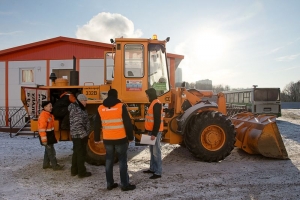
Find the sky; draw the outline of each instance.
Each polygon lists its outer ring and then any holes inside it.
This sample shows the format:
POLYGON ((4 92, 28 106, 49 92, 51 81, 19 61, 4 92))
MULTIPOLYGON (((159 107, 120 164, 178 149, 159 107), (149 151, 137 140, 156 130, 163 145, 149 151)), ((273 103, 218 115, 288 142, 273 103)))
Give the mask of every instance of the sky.
POLYGON ((61 36, 110 43, 110 38, 122 37, 132 37, 149 38, 156 33, 159 39, 171 38, 167 46, 167 52, 182 55, 184 59, 179 66, 183 72, 183 81, 192 82, 205 79, 211 79, 213 85, 221 85, 233 88, 250 88, 254 85, 261 87, 280 87, 282 91, 289 83, 300 81, 300 0, 285 1, 281 0, 187 0, 174 0, 170 1, 156 0, 147 1, 143 0, 114 0, 108 1, 98 0, 0 0, 0 50, 6 49, 30 43, 61 36))

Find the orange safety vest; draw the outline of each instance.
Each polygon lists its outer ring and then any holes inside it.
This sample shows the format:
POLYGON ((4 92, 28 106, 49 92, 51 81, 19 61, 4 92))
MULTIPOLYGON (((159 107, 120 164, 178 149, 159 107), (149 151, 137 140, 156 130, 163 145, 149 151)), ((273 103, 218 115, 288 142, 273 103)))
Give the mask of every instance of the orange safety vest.
POLYGON ((119 103, 114 106, 110 108, 101 105, 98 107, 98 111, 101 118, 102 125, 103 139, 106 140, 115 140, 122 139, 126 137, 126 134, 123 122, 122 113, 122 109, 123 103, 119 103))
POLYGON ((54 116, 49 112, 43 110, 40 114, 40 115, 38 119, 38 128, 39 134, 41 138, 42 143, 47 142, 47 136, 46 131, 50 131, 54 130, 54 116))
MULTIPOLYGON (((149 131, 152 131, 153 130, 154 122, 153 107, 156 103, 160 103, 161 105, 161 102, 157 99, 156 99, 151 102, 153 103, 151 103, 147 113, 145 117, 145 129, 149 131)), ((163 107, 161 110, 161 122, 160 124, 159 131, 163 131, 163 107)))

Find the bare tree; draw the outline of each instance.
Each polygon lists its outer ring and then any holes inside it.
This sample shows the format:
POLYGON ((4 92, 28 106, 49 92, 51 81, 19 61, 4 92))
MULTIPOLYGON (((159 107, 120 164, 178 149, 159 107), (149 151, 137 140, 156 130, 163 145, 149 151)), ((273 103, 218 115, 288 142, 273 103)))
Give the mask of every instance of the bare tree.
POLYGON ((283 92, 280 93, 280 98, 282 102, 290 102, 291 101, 290 96, 283 92))
POLYGON ((291 102, 299 102, 300 100, 300 81, 299 81, 295 83, 293 82, 291 82, 287 85, 286 85, 284 89, 281 93, 281 99, 282 101, 291 102))
POLYGON ((194 89, 196 84, 194 83, 196 82, 191 82, 189 85, 190 90, 191 89, 194 89))
POLYGON ((229 85, 225 85, 224 90, 225 91, 230 91, 230 86, 229 85))
POLYGON ((213 86, 213 90, 216 94, 217 93, 221 92, 225 90, 223 86, 220 84, 219 85, 213 86))

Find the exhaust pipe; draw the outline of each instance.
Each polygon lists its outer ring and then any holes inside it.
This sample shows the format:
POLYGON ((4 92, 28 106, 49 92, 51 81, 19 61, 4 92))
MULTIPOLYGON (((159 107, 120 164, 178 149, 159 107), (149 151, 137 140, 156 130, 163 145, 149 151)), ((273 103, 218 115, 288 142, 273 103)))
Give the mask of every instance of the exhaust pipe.
POLYGON ((76 71, 76 58, 77 57, 73 56, 73 71, 70 71, 70 85, 73 86, 78 86, 79 84, 79 73, 80 72, 76 71))

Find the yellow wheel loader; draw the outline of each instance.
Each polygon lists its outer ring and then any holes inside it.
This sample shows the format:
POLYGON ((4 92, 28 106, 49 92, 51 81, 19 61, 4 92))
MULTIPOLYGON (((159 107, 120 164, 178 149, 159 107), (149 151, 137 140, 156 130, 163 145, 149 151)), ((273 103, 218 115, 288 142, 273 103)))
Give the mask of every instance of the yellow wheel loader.
MULTIPOLYGON (((112 52, 105 52, 104 69, 104 85, 95 85, 90 82, 81 86, 77 85, 70 86, 66 81, 51 74, 52 85, 35 88, 22 87, 21 98, 29 114, 33 111, 28 107, 31 95, 30 91, 43 98, 52 101, 55 106, 55 101, 60 94, 65 91, 70 91, 75 95, 82 93, 88 97, 87 108, 92 123, 98 107, 106 97, 109 89, 113 88, 117 90, 119 99, 126 104, 134 127, 135 140, 139 142, 144 132, 144 120, 149 104, 145 91, 150 88, 156 89, 158 98, 164 105, 164 128, 162 142, 173 144, 180 144, 188 149, 199 160, 210 162, 217 162, 226 158, 236 146, 251 154, 261 154, 268 157, 283 159, 288 158, 284 145, 273 116, 254 116, 250 113, 243 113, 231 117, 226 115, 226 102, 223 93, 215 94, 211 91, 201 91, 194 89, 187 89, 183 86, 175 88, 170 85, 170 77, 176 74, 169 74, 166 52, 166 44, 170 39, 159 40, 155 34, 152 38, 145 39, 139 38, 121 38, 111 39, 113 46, 112 52)), ((94 133, 92 129, 89 138, 87 153, 87 163, 98 165, 105 163, 105 149, 103 143, 94 144, 94 133)), ((58 120, 56 120, 57 125, 55 129, 57 140, 70 140, 70 131, 61 129, 58 120)), ((31 122, 31 129, 37 132, 37 121, 33 118, 31 122)))

